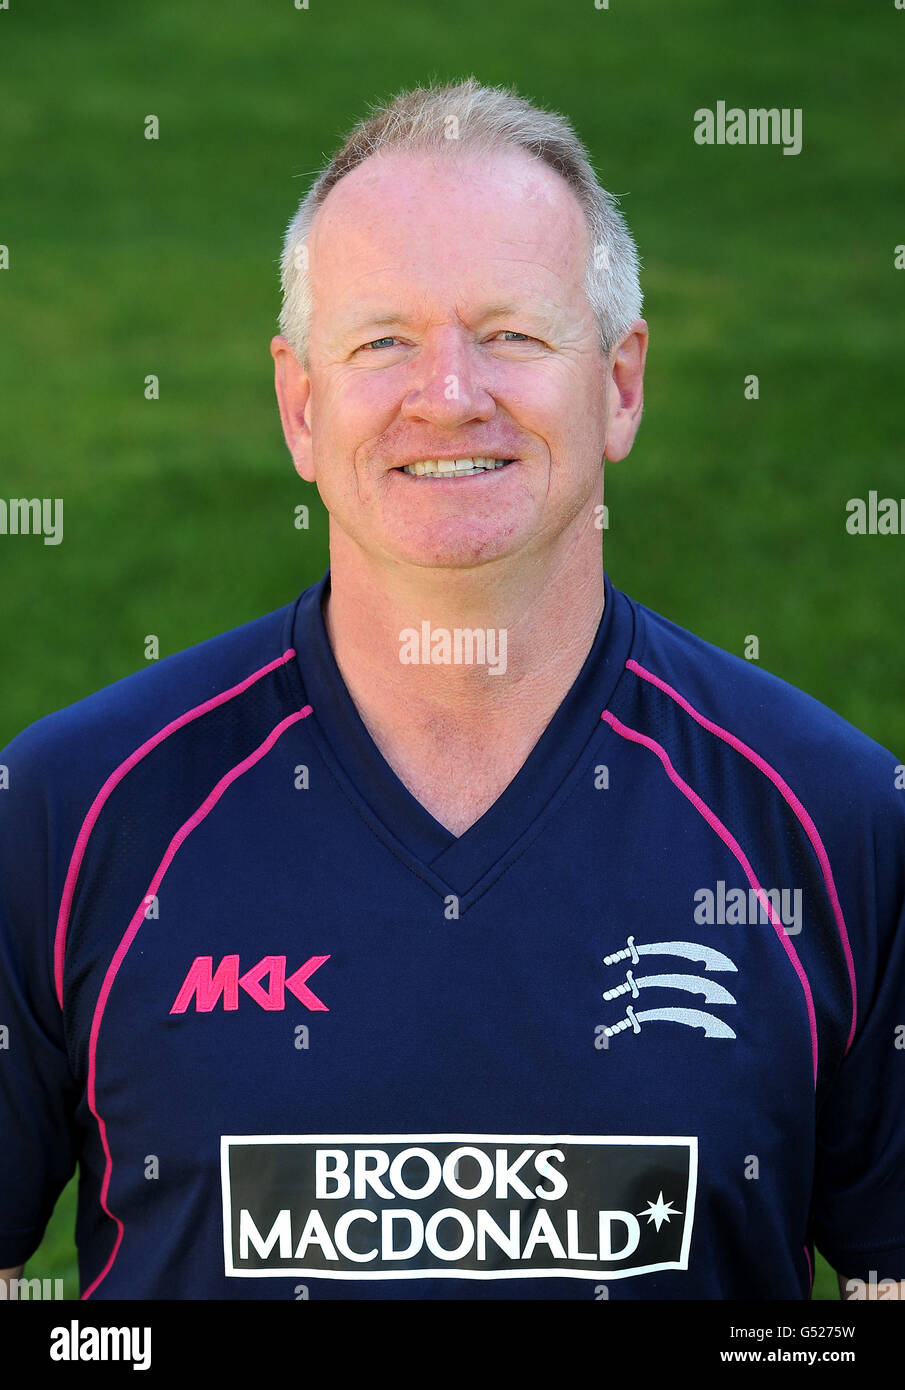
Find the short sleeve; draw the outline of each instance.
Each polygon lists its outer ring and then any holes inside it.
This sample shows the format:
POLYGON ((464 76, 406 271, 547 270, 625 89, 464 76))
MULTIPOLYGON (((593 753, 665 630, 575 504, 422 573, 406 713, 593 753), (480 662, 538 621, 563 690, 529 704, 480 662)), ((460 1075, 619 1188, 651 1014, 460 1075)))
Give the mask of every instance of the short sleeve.
POLYGON ((905 790, 898 790, 892 802, 887 795, 870 842, 861 839, 863 862, 858 878, 858 900, 849 913, 858 992, 858 1024, 852 1046, 844 1058, 818 1118, 812 1232, 818 1249, 841 1276, 869 1281, 905 1279, 905 808, 905 790))
POLYGON ((27 732, 0 753, 0 1268, 22 1265, 39 1246, 57 1198, 76 1167, 74 1116, 78 1093, 66 1051, 61 1012, 53 986, 54 893, 48 860, 48 842, 53 820, 43 786, 27 732))

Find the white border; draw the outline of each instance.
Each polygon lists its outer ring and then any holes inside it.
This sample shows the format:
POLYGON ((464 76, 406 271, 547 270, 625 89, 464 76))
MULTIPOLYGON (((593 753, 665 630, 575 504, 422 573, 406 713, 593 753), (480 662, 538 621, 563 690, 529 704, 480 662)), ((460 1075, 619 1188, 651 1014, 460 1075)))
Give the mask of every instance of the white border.
POLYGON ((455 1279, 588 1278, 611 1280, 632 1277, 668 1269, 687 1270, 696 1201, 698 1154, 697 1136, 671 1136, 513 1135, 445 1133, 411 1134, 333 1134, 318 1135, 222 1135, 220 1143, 225 1276, 241 1278, 266 1278, 303 1276, 329 1279, 390 1280, 436 1278, 455 1279), (343 1271, 304 1267, 271 1269, 237 1269, 233 1266, 230 1218, 232 1208, 228 1159, 230 1146, 247 1144, 363 1144, 441 1142, 531 1144, 636 1145, 687 1145, 689 1152, 689 1178, 682 1246, 678 1260, 620 1270, 605 1269, 585 1270, 555 1268, 488 1271, 449 1269, 366 1271, 343 1271))

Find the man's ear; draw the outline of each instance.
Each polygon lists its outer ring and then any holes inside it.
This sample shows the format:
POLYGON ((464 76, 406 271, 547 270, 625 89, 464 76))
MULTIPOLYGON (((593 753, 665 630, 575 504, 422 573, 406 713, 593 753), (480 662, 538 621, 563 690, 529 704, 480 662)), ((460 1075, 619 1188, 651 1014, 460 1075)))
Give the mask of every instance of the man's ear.
POLYGON ((637 319, 612 353, 608 381, 609 405, 607 433, 604 457, 612 462, 626 457, 630 451, 641 420, 643 404, 643 378, 648 342, 648 328, 645 320, 637 319))
POLYGON ((310 415, 310 378, 298 361, 287 339, 280 334, 271 340, 270 349, 275 363, 275 387, 284 435, 297 472, 305 481, 314 482, 315 478, 311 444, 310 415))

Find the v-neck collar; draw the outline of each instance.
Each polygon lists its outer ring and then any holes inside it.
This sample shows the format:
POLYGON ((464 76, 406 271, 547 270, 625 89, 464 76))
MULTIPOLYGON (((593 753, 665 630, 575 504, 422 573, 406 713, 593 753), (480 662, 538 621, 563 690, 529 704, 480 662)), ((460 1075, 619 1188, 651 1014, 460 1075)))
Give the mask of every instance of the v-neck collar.
POLYGON ((554 809, 586 745, 601 730, 600 719, 622 674, 634 637, 634 615, 629 601, 605 576, 605 607, 592 647, 577 677, 518 773, 482 817, 458 837, 437 821, 403 784, 370 736, 342 678, 327 637, 321 605, 330 583, 329 568, 320 581, 300 594, 293 621, 293 644, 306 702, 313 706, 313 715, 305 724, 365 820, 424 878, 467 895, 520 842, 544 814, 554 809))

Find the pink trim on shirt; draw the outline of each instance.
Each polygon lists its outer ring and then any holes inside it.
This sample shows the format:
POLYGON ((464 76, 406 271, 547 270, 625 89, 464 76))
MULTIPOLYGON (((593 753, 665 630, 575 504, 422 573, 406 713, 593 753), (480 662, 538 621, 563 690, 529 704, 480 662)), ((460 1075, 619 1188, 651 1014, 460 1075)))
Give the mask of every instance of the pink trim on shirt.
POLYGON ((675 770, 664 747, 648 736, 626 726, 606 709, 600 717, 622 737, 645 746, 656 754, 670 779, 686 797, 728 847, 741 866, 774 928, 799 979, 804 993, 808 1016, 812 1055, 814 1085, 817 1080, 818 1044, 815 1009, 808 979, 795 950, 739 843, 713 811, 675 770))
POLYGON ((156 895, 169 866, 185 840, 207 816, 231 784, 266 755, 287 728, 312 713, 312 706, 306 705, 278 723, 258 748, 223 775, 192 816, 188 818, 174 835, 107 969, 94 1012, 89 1041, 87 1092, 88 1106, 97 1121, 105 1159, 105 1170, 100 1193, 100 1204, 105 1212, 116 1224, 117 1234, 113 1249, 105 1266, 81 1297, 84 1301, 93 1293, 112 1268, 121 1243, 124 1231, 123 1222, 108 1208, 107 1201, 113 1166, 104 1122, 96 1107, 96 1057, 98 1037, 105 1007, 117 974, 145 916, 147 900, 156 895))
POLYGON ((854 965, 849 939, 828 856, 813 819, 789 785, 769 763, 740 739, 699 712, 667 682, 656 676, 633 659, 626 660, 627 668, 665 693, 678 704, 702 726, 729 744, 755 765, 772 782, 791 808, 806 832, 817 857, 834 914, 848 971, 852 996, 852 1018, 845 1053, 850 1049, 855 1034, 857 1019, 857 991, 854 965))
POLYGON ((57 999, 61 1009, 63 1002, 63 980, 66 940, 72 904, 79 873, 90 836, 105 804, 118 784, 149 753, 175 731, 238 695, 275 669, 291 660, 295 655, 294 649, 288 649, 283 655, 264 666, 237 684, 196 706, 169 723, 136 749, 109 776, 97 794, 79 831, 66 876, 57 922, 54 947, 54 976, 57 999))

